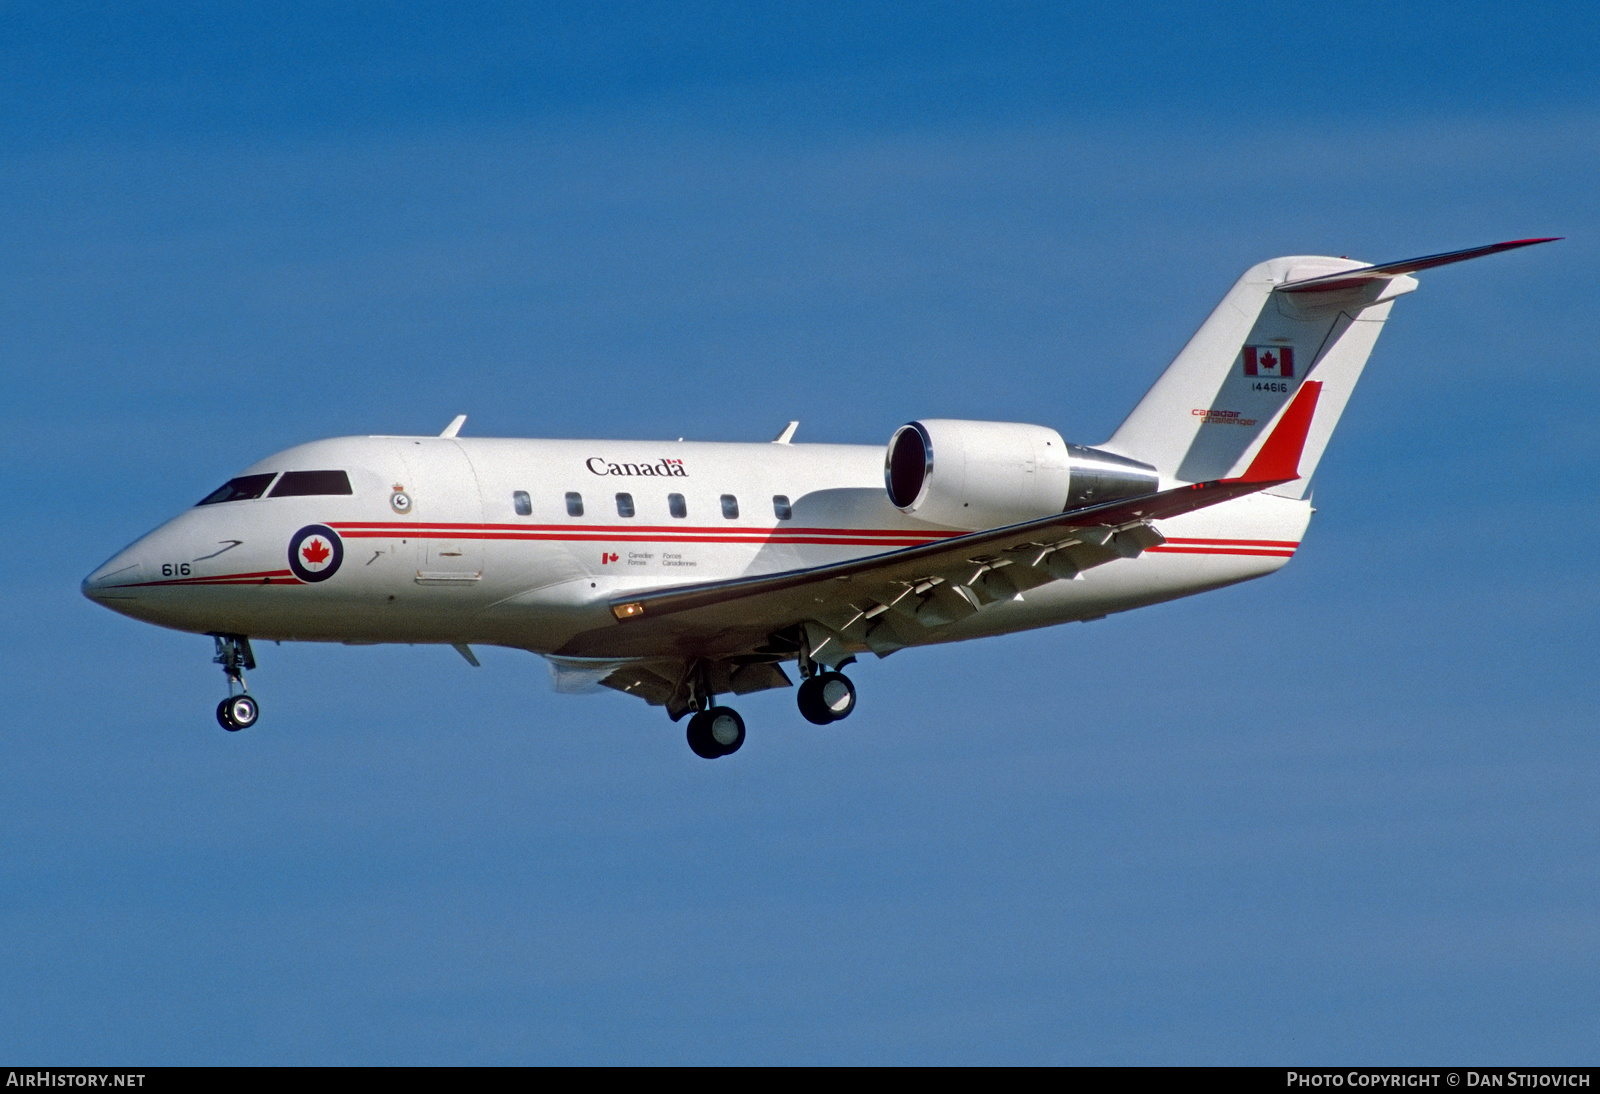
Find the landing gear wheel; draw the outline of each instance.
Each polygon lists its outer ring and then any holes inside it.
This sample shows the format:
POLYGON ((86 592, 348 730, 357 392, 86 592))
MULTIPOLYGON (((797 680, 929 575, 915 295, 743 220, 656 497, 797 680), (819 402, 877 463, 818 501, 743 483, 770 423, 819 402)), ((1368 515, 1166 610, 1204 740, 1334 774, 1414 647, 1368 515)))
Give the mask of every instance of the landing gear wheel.
POLYGON ((219 724, 228 731, 234 732, 251 727, 259 718, 259 706, 253 697, 247 694, 241 694, 224 699, 218 706, 216 714, 219 724))
POLYGON ((746 734, 744 723, 740 715, 729 707, 715 707, 695 714, 690 720, 686 734, 688 743, 692 751, 702 758, 713 759, 736 752, 743 744, 746 734))
POLYGON ((716 759, 722 754, 720 749, 710 735, 707 712, 698 712, 691 717, 687 727, 687 741, 690 748, 696 755, 706 759, 716 759))
POLYGON ((721 750, 721 755, 728 755, 738 751, 744 742, 746 734, 745 726, 741 716, 730 707, 716 707, 708 711, 710 736, 721 750))
POLYGON ((824 725, 844 719, 853 711, 856 701, 855 689, 850 680, 841 673, 834 671, 825 671, 805 680, 800 686, 797 698, 800 711, 807 720, 818 725, 824 725))
POLYGON ((228 731, 235 732, 252 726, 259 718, 259 705, 245 690, 244 672, 256 668, 248 637, 213 633, 216 652, 214 663, 221 665, 228 683, 229 696, 218 705, 216 715, 219 724, 228 731))

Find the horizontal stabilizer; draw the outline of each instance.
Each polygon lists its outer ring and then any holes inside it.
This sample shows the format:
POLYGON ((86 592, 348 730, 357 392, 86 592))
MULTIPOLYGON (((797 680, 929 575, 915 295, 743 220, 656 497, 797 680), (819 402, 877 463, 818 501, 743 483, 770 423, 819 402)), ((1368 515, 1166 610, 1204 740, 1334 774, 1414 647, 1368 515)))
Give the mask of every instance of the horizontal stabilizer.
POLYGON ((1276 292, 1287 293, 1326 292, 1358 287, 1380 280, 1391 279, 1419 271, 1546 242, 1555 241, 1563 237, 1545 237, 1504 242, 1485 246, 1364 267, 1327 275, 1285 283, 1277 286, 1276 292))

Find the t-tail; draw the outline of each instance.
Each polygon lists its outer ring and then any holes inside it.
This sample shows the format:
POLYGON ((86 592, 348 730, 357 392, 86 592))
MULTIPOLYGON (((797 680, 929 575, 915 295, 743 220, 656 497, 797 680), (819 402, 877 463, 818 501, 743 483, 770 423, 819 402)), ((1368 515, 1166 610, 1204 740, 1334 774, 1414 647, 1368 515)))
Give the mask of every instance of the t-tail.
POLYGON ((1438 266, 1553 240, 1540 237, 1376 265, 1323 255, 1274 258, 1250 268, 1239 280, 1102 449, 1154 465, 1164 486, 1246 476, 1276 455, 1267 449, 1276 424, 1286 415, 1310 414, 1295 478, 1269 489, 1272 493, 1302 498, 1396 298, 1414 290, 1418 283, 1410 274, 1438 266), (1309 381, 1315 384, 1302 400, 1295 397, 1309 381))

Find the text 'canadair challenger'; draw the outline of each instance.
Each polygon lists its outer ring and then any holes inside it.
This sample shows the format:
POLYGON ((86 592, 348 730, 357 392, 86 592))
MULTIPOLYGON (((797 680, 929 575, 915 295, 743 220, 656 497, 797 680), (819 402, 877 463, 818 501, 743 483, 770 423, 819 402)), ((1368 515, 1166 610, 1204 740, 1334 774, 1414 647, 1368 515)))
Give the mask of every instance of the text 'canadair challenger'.
POLYGON ((437 437, 347 437, 300 445, 261 461, 115 556, 83 580, 84 595, 131 618, 212 636, 229 688, 216 716, 231 731, 254 724, 260 710, 243 677, 255 664, 250 640, 447 643, 474 665, 473 643, 527 649, 548 659, 560 691, 604 685, 645 699, 688 723, 688 745, 706 759, 737 752, 745 737, 743 718, 716 698, 793 685, 784 664, 795 663, 800 713, 820 725, 849 716, 856 690, 841 670, 860 656, 1095 618, 1268 575, 1291 559, 1309 522, 1308 484, 1396 298, 1417 288, 1416 271, 1546 241, 1532 238, 1378 266, 1318 255, 1271 259, 1247 271, 1111 438, 1094 448, 1069 443, 1048 426, 930 419, 900 426, 885 447, 793 444, 794 422, 771 444, 483 439, 458 437, 462 416, 437 437))

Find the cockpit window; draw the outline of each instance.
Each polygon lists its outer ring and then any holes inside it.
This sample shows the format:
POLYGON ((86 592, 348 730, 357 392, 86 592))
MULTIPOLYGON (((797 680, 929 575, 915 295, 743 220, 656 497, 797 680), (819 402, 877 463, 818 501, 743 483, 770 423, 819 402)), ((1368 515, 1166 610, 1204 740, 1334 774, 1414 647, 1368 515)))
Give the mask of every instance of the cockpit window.
POLYGON ((197 505, 206 505, 259 498, 265 491, 277 473, 269 473, 241 476, 230 480, 221 487, 204 497, 197 505))
POLYGON ((346 472, 342 470, 318 470, 314 471, 291 471, 285 473, 269 494, 272 498, 326 495, 351 495, 353 492, 346 472))

